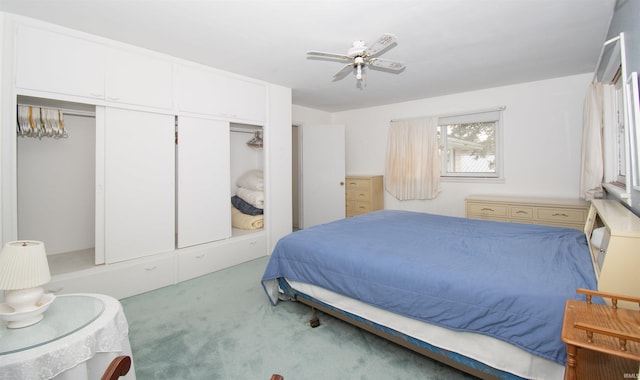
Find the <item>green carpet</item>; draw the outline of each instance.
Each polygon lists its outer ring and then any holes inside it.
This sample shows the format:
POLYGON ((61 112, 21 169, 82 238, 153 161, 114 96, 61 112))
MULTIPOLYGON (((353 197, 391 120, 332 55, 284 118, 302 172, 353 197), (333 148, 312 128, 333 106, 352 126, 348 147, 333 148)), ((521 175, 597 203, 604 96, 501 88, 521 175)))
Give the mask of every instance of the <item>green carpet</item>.
POLYGON ((321 326, 314 329, 309 327, 311 308, 295 302, 280 302, 276 307, 270 304, 259 282, 268 259, 262 258, 175 285, 121 300, 130 328, 130 336, 137 379, 209 379, 268 380, 273 373, 279 373, 287 380, 324 379, 474 379, 469 376, 324 314, 320 314, 321 326))

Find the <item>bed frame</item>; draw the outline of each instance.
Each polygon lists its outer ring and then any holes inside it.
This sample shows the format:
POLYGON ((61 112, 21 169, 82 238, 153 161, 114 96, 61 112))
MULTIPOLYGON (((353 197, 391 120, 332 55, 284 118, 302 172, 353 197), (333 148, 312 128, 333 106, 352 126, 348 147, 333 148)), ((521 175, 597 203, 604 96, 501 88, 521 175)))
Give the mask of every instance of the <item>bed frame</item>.
POLYGON ((284 279, 279 278, 279 286, 285 293, 296 301, 311 307, 312 315, 310 322, 310 327, 318 327, 320 323, 317 311, 325 313, 385 339, 422 355, 484 380, 507 379, 524 379, 510 373, 496 369, 478 361, 452 351, 445 350, 402 333, 327 304, 308 295, 297 291, 290 286, 284 279))

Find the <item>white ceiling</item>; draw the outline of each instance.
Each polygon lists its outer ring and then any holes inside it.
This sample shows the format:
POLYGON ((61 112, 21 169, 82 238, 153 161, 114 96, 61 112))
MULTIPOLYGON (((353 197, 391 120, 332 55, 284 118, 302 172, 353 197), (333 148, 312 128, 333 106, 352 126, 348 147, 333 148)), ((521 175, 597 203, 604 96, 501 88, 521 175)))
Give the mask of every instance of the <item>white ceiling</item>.
POLYGON ((182 0, 0 0, 0 10, 39 19, 136 45, 236 73, 293 88, 293 104, 333 112, 589 72, 593 72, 613 14, 615 0, 289 0, 182 0), (383 32, 397 35, 398 44, 384 53, 382 58, 404 62, 407 67, 401 74, 369 70, 365 88, 359 89, 352 74, 335 83, 332 76, 342 67, 342 63, 306 58, 306 52, 312 50, 346 54, 353 40, 375 41, 383 32))

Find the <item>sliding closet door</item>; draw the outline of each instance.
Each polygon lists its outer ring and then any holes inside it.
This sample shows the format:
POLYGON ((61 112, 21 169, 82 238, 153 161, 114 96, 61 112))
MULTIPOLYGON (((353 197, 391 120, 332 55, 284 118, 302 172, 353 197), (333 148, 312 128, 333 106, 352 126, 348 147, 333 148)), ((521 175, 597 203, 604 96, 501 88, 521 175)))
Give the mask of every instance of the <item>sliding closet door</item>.
POLYGON ((181 248, 227 238, 231 236, 230 169, 230 131, 228 122, 180 116, 178 120, 177 171, 178 184, 177 190, 177 247, 181 248))
POLYGON ((174 116, 113 108, 107 108, 105 118, 105 263, 111 263, 167 251, 174 250, 175 216, 175 173, 174 116))

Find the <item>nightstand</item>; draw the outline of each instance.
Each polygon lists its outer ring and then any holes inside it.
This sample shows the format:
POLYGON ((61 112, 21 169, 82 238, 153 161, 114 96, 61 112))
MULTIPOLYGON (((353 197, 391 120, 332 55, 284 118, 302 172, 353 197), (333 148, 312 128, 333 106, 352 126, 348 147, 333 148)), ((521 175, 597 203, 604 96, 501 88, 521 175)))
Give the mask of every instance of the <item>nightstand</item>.
POLYGON ((618 301, 626 301, 640 304, 640 298, 627 297, 583 289, 577 289, 578 293, 587 295, 587 302, 569 299, 566 303, 562 333, 562 339, 567 345, 567 359, 564 380, 587 379, 592 380, 601 379, 637 379, 640 362, 640 309, 631 310, 617 307, 618 301), (611 300, 611 306, 591 303, 592 296, 597 296, 611 300))

